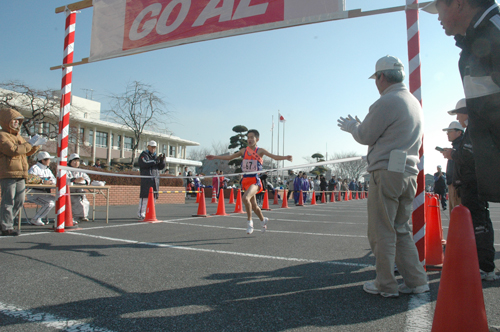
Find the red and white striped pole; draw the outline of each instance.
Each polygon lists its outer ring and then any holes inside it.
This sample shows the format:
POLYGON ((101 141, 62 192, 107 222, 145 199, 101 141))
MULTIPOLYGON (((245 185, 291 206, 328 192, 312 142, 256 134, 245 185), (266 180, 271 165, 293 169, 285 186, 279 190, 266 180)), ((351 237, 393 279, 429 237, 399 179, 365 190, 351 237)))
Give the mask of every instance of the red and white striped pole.
MULTIPOLYGON (((417 98, 422 106, 421 87, 420 47, 419 24, 419 17, 418 0, 406 0, 407 9, 406 10, 408 47, 410 92, 417 98)), ((418 250, 420 262, 425 265, 425 183, 424 171, 423 138, 422 138, 422 145, 419 151, 420 161, 418 165, 419 172, 417 178, 417 190, 413 205, 413 209, 412 220, 414 241, 418 250)))
MULTIPOLYGON (((72 71, 72 67, 65 67, 64 65, 73 63, 74 40, 75 30, 76 12, 72 12, 66 7, 65 39, 64 43, 63 75, 61 88, 62 92, 61 95, 60 116, 58 142, 58 154, 60 166, 67 166, 68 146, 69 123, 70 113, 71 93, 72 71)), ((66 183, 67 184, 66 170, 59 170, 57 176, 57 195, 56 208, 57 220, 55 230, 57 232, 64 232, 65 220, 66 199, 69 199, 66 183)))

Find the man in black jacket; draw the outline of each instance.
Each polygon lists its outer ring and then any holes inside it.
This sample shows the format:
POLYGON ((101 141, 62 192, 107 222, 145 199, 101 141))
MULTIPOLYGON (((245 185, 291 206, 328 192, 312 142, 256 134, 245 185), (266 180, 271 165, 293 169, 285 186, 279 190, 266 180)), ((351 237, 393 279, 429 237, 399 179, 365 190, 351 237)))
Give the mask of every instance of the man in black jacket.
POLYGON ((447 35, 455 36, 456 44, 461 50, 459 64, 459 68, 463 83, 467 106, 469 119, 468 131, 475 150, 474 156, 477 172, 478 192, 481 200, 496 202, 500 202, 500 167, 500 123, 500 9, 494 0, 436 0, 423 9, 434 14, 439 14, 439 19, 447 35))
POLYGON ((445 210, 447 209, 446 196, 446 174, 442 172, 442 168, 441 166, 437 166, 437 171, 434 175, 434 193, 439 195, 441 200, 442 209, 445 210))
MULTIPOLYGON (((150 141, 148 144, 147 149, 142 152, 139 158, 140 176, 150 176, 150 178, 141 178, 140 199, 138 213, 138 219, 144 219, 145 217, 149 192, 151 186, 155 192, 159 190, 159 177, 160 171, 164 169, 166 165, 165 160, 165 154, 156 155, 156 151, 157 145, 156 141, 150 141)), ((154 195, 155 200, 159 197, 156 192, 154 195)))
POLYGON ((477 178, 474 157, 475 149, 472 144, 467 126, 468 122, 467 108, 465 107, 448 112, 457 115, 457 119, 463 127, 467 128, 460 146, 456 149, 444 149, 443 154, 444 157, 455 162, 453 178, 453 182, 456 188, 458 188, 462 205, 469 209, 472 219, 474 230, 481 277, 483 280, 492 281, 496 280, 495 269, 495 263, 494 232, 490 216, 488 202, 480 198, 478 194, 477 178))
MULTIPOLYGON (((456 189, 453 184, 453 179, 452 175, 454 171, 455 162, 452 160, 448 160, 447 163, 446 174, 448 175, 446 178, 446 183, 448 188, 449 198, 449 212, 451 218, 451 212, 455 206, 460 205, 460 198, 456 189)), ((452 121, 448 127, 442 130, 447 132, 448 139, 452 144, 453 149, 458 149, 462 141, 463 137, 464 129, 458 121, 452 121)), ((462 105, 460 101, 458 106, 457 104, 457 109, 462 105)), ((465 99, 461 99, 463 100, 463 105, 465 108, 465 99)))

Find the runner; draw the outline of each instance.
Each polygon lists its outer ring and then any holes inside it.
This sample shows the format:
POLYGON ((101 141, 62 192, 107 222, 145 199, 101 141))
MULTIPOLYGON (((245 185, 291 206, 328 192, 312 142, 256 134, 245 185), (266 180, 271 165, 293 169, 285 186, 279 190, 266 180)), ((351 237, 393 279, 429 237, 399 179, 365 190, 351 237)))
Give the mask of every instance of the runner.
POLYGON ((239 157, 243 157, 241 168, 244 174, 241 184, 244 194, 242 198, 243 203, 245 206, 248 219, 247 224, 247 234, 252 234, 253 232, 252 209, 261 220, 262 232, 265 232, 267 228, 268 219, 263 216, 262 212, 257 203, 255 195, 263 190, 261 181, 258 173, 251 173, 253 172, 262 171, 263 156, 267 156, 275 160, 285 160, 292 161, 292 155, 280 156, 269 153, 266 149, 258 148, 256 144, 259 140, 259 132, 253 129, 248 131, 247 136, 247 147, 231 155, 213 156, 215 155, 207 155, 206 159, 211 160, 215 159, 226 160, 231 160, 239 157))

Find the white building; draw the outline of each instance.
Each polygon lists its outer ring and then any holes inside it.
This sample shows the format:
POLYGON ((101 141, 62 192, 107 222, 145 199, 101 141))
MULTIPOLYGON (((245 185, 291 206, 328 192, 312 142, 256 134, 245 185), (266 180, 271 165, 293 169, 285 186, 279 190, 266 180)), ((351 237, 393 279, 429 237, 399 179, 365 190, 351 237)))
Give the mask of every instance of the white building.
MULTIPOLYGON (((101 120, 101 103, 76 96, 72 96, 70 116, 70 122, 68 154, 75 153, 79 154, 83 162, 92 165, 98 160, 108 165, 120 162, 125 164, 130 163, 132 155, 132 148, 134 141, 133 132, 125 126, 107 121, 101 120)), ((203 165, 200 161, 186 160, 186 150, 188 146, 199 146, 198 142, 191 141, 168 134, 164 134, 150 131, 144 131, 135 154, 135 162, 142 151, 147 148, 147 141, 154 140, 158 143, 157 154, 164 153, 166 157, 167 168, 171 174, 177 175, 186 167, 194 167, 203 165)), ((50 140, 43 149, 54 155, 58 149, 56 140, 50 140)), ((59 110, 55 110, 53 117, 49 121, 54 124, 59 122, 59 110)), ((38 131, 42 134, 46 129, 46 125, 42 123, 38 131)), ((22 113, 27 117, 31 117, 31 110, 22 113)), ((1 89, 0 93, 13 92, 1 89)))

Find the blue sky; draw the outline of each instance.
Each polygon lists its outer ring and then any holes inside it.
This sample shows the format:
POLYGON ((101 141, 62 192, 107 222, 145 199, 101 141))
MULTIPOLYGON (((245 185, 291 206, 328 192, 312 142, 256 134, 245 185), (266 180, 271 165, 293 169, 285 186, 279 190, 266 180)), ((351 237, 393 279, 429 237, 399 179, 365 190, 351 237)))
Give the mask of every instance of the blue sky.
MULTIPOLYGON (((85 89, 93 89, 93 99, 101 102, 103 109, 109 108, 107 95, 124 91, 126 84, 135 80, 150 84, 163 96, 177 118, 168 128, 177 136, 199 142, 206 147, 219 142, 228 143, 234 125, 242 125, 260 130, 261 136, 259 146, 271 150, 271 116, 275 119, 274 150, 276 154, 277 120, 278 109, 286 119, 285 153, 293 155, 295 165, 306 163, 305 158, 317 152, 330 155, 339 152, 366 153, 366 147, 356 143, 351 136, 337 128, 337 119, 348 114, 357 115, 362 119, 366 116, 369 107, 379 96, 374 81, 367 78, 374 72, 376 60, 387 54, 399 57, 407 67, 408 62, 405 12, 387 14, 308 25, 196 43, 74 67, 72 91, 76 95, 85 97, 85 89)), ((59 88, 61 84, 61 70, 49 71, 51 67, 62 63, 65 14, 54 14, 54 8, 77 1, 45 0, 0 1, 0 42, 3 46, 1 54, 0 81, 19 80, 36 88, 59 88)), ((422 93, 425 121, 425 173, 434 173, 437 165, 447 164, 439 152, 433 150, 435 146, 450 146, 442 129, 455 119, 445 112, 452 109, 463 94, 457 63, 459 54, 452 38, 445 35, 436 16, 420 12, 422 79, 422 93)), ((81 11, 76 17, 75 62, 89 56, 92 12, 90 8, 81 11)), ((405 0, 346 0, 346 10, 361 8, 363 11, 405 5, 405 0)), ((280 154, 282 154, 282 137, 280 137, 280 154)))

